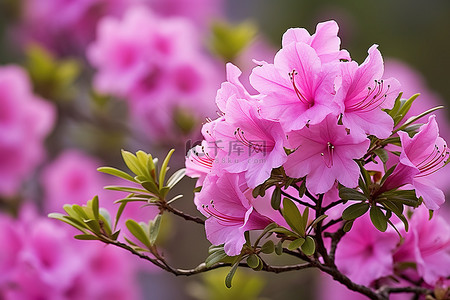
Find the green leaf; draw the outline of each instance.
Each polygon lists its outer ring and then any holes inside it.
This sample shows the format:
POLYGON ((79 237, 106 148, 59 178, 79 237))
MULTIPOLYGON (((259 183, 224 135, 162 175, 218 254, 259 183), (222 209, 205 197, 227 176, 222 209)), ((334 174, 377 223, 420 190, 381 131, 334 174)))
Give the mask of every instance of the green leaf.
POLYGON ((99 219, 99 201, 98 196, 96 196, 91 200, 92 206, 92 210, 95 220, 98 221, 99 219))
POLYGON ((234 276, 239 265, 240 258, 236 260, 236 261, 232 266, 230 270, 225 279, 225 284, 227 288, 231 288, 232 284, 232 280, 234 276))
POLYGON ((394 117, 394 127, 398 125, 403 119, 406 115, 410 109, 412 105, 415 100, 420 94, 415 94, 410 98, 402 103, 402 104, 398 112, 394 117))
POLYGON ((314 239, 311 236, 307 236, 304 243, 301 245, 301 249, 304 254, 308 256, 313 255, 315 252, 315 243, 314 239))
POLYGON ((343 227, 343 231, 345 232, 349 232, 351 229, 353 225, 354 221, 355 220, 353 220, 345 222, 344 226, 343 227))
POLYGON ((184 177, 186 173, 186 169, 184 168, 177 171, 169 178, 167 182, 167 186, 171 189, 184 177))
POLYGON ((273 209, 278 210, 280 209, 281 201, 281 188, 277 187, 276 187, 273 192, 271 198, 271 205, 273 209))
POLYGON ((205 264, 207 268, 209 268, 219 262, 228 257, 224 250, 222 249, 215 251, 210 254, 205 261, 205 264))
POLYGON ((378 206, 372 206, 370 210, 370 216, 372 223, 376 228, 382 232, 385 232, 387 229, 387 224, 388 226, 387 220, 388 220, 385 215, 382 211, 378 206))
POLYGON ((298 192, 299 192, 299 196, 301 199, 304 195, 306 191, 306 180, 302 180, 301 184, 300 184, 298 192))
POLYGON ((152 222, 149 230, 149 240, 151 245, 154 245, 158 236, 158 232, 159 233, 162 216, 161 214, 158 214, 152 222))
POLYGON ((259 195, 261 188, 263 188, 263 187, 262 183, 261 185, 259 185, 252 190, 252 194, 253 198, 257 198, 259 195))
POLYGON ((299 238, 293 241, 288 245, 288 249, 290 250, 294 250, 299 248, 300 247, 304 244, 305 240, 304 238, 299 238))
POLYGON ((275 253, 278 255, 282 255, 283 253, 283 240, 281 240, 276 244, 275 249, 275 253))
POLYGON ((402 103, 401 100, 402 94, 404 93, 400 93, 395 100, 393 108, 389 110, 385 110, 391 117, 395 117, 397 115, 402 103))
POLYGON ((363 215, 367 212, 369 208, 369 204, 367 203, 357 203, 348 207, 344 210, 342 214, 342 218, 345 220, 353 220, 363 215))
POLYGON ((389 157, 388 156, 388 151, 383 148, 379 148, 379 149, 374 150, 374 152, 380 159, 383 163, 386 163, 389 157))
POLYGON ((130 193, 134 193, 143 194, 141 193, 148 194, 149 192, 149 191, 142 189, 130 187, 114 186, 105 186, 104 189, 108 190, 121 191, 130 193))
POLYGON ((135 221, 131 219, 130 219, 126 221, 126 226, 130 232, 134 236, 149 249, 151 248, 151 244, 147 235, 141 225, 139 224, 135 221))
POLYGON ((93 235, 85 234, 81 234, 83 235, 75 235, 74 238, 80 240, 99 240, 99 238, 93 235))
POLYGON ((269 254, 273 253, 275 249, 275 245, 273 241, 272 240, 268 240, 267 242, 263 244, 261 248, 261 252, 265 254, 269 254))
POLYGON ((321 221, 328 217, 327 215, 321 215, 312 222, 311 227, 313 227, 313 228, 321 221))
POLYGON ((175 150, 173 149, 171 149, 164 160, 160 171, 159 178, 159 189, 162 189, 164 185, 165 176, 168 169, 168 166, 170 159, 172 155, 175 150))
POLYGON ((411 117, 401 126, 395 130, 394 131, 393 133, 403 130, 411 124, 429 114, 439 109, 441 109, 445 107, 443 106, 439 106, 428 110, 416 116, 411 117))
POLYGON ((254 254, 250 254, 247 258, 247 264, 249 267, 253 269, 257 268, 260 263, 260 260, 258 256, 254 254))
POLYGON ((305 229, 306 229, 303 225, 303 219, 297 207, 292 201, 287 198, 284 198, 283 203, 283 210, 282 212, 283 216, 290 227, 301 236, 305 236, 305 229))
POLYGON ((140 166, 136 156, 130 152, 126 151, 122 149, 121 151, 123 159, 128 168, 136 175, 145 175, 141 170, 141 166, 140 166))
POLYGON ((160 194, 160 191, 156 184, 152 181, 144 181, 146 182, 141 182, 142 187, 143 187, 148 191, 151 193, 156 196, 160 194))
POLYGON ((111 175, 117 177, 124 179, 129 181, 136 182, 136 181, 132 176, 125 172, 115 168, 109 167, 101 167, 97 169, 97 171, 111 175))
POLYGON ((120 205, 116 214, 114 225, 114 230, 116 230, 117 226, 121 216, 122 216, 122 214, 128 202, 122 202, 120 205))

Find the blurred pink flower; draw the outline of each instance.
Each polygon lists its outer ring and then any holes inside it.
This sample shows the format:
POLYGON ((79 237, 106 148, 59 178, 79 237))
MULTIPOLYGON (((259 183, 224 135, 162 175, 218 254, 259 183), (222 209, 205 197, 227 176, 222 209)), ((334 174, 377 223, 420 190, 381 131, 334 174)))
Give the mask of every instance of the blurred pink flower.
POLYGON ((55 111, 53 106, 49 103, 38 97, 33 94, 28 75, 19 66, 8 66, 0 67, 0 104, 1 108, 0 113, 0 195, 11 196, 18 192, 21 184, 25 179, 29 178, 33 171, 43 159, 45 155, 43 144, 45 138, 50 132, 53 126, 55 119, 55 111))
MULTIPOLYGON (((62 229, 56 221, 30 214, 17 220, 8 219, 0 214, 0 222, 6 220, 15 228, 20 244, 14 243, 7 243, 8 247, 14 245, 14 252, 6 253, 6 260, 15 261, 13 272, 0 284, 0 294, 6 299, 102 299, 138 299, 137 287, 133 278, 135 271, 131 265, 129 256, 123 251, 95 243, 88 243, 75 240, 69 232, 62 229)), ((1 267, 0 272, 3 276, 5 270, 1 267)), ((4 249, 5 244, 1 244, 4 249)))
POLYGON ((95 27, 97 23, 103 16, 110 15, 120 16, 126 8, 140 0, 42 0, 38 1, 30 0, 25 0, 23 3, 22 24, 20 29, 23 41, 26 45, 31 42, 41 44, 56 54, 81 54, 85 46, 94 39, 95 33, 95 27))
POLYGON ((209 113, 214 110, 213 98, 219 83, 219 71, 208 56, 204 55, 197 31, 187 19, 175 18, 162 19, 143 7, 137 7, 127 11, 122 19, 106 18, 99 23, 97 40, 90 45, 87 54, 88 58, 92 65, 98 69, 94 79, 94 86, 100 92, 124 98, 128 100, 133 121, 141 131, 145 135, 169 140, 183 133, 176 125, 183 127, 183 116, 176 115, 185 113, 191 117, 196 124, 209 113))
POLYGON ((401 232, 405 239, 401 246, 396 251, 394 255, 394 263, 412 262, 416 264, 416 269, 417 275, 427 283, 433 286, 440 280, 447 278, 450 274, 450 224, 441 213, 446 213, 441 210, 435 214, 431 220, 429 220, 429 211, 422 206, 414 210, 410 222, 410 228, 408 232, 401 232))
POLYGON ((389 230, 385 232, 381 232, 374 227, 370 221, 369 214, 365 215, 355 220, 351 231, 345 234, 337 248, 336 253, 336 264, 342 273, 349 277, 353 281, 359 284, 368 285, 373 281, 382 277, 393 274, 393 253, 396 248, 400 238, 394 230, 389 230))

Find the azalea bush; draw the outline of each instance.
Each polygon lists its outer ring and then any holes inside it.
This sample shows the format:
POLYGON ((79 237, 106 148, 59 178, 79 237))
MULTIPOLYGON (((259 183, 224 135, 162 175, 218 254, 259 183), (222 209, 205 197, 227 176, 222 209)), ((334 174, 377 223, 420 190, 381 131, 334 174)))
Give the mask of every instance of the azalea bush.
MULTIPOLYGON (((127 170, 101 166, 98 170, 121 179, 122 183, 105 189, 128 193, 116 200, 117 212, 114 216, 99 206, 99 198, 95 197, 85 205, 64 205, 65 214, 53 213, 49 215, 80 230, 75 239, 96 240, 122 248, 158 267, 173 274, 189 276, 224 267, 231 267, 225 278, 225 286, 232 287, 234 274, 239 267, 272 273, 297 272, 307 269, 318 269, 349 289, 372 299, 389 299, 394 294, 407 299, 449 299, 448 282, 450 270, 440 265, 450 261, 450 227, 439 210, 444 202, 444 195, 429 178, 448 163, 450 154, 445 141, 440 136, 434 112, 442 107, 431 108, 406 117, 420 99, 418 94, 406 99, 402 95, 400 82, 392 77, 385 79, 383 58, 376 44, 369 48, 367 58, 360 64, 352 60, 348 51, 341 49, 337 22, 329 21, 317 25, 316 32, 312 35, 302 28, 289 29, 283 36, 282 46, 271 63, 257 60, 248 80, 255 91, 250 92, 240 81, 241 71, 234 64, 227 64, 227 79, 217 92, 216 103, 219 111, 216 120, 208 118, 201 130, 203 140, 196 142, 186 155, 186 167, 175 171, 168 170, 173 150, 161 161, 144 151, 133 152, 121 151, 127 170), (162 216, 166 214, 172 214, 203 227, 211 244, 208 257, 193 269, 180 269, 169 262, 158 243, 159 232, 163 229, 162 216), (201 216, 189 215, 176 207, 183 195, 176 195, 172 191, 185 175, 197 179, 194 203, 201 216), (127 233, 120 229, 121 217, 133 203, 155 207, 158 212, 155 218, 144 222, 128 219, 125 223, 127 233), (291 256, 296 263, 284 265, 274 263, 276 256, 291 256)), ((96 83, 106 90, 135 95, 138 103, 143 91, 139 86, 125 85, 150 79, 139 69, 140 64, 118 85, 114 75, 123 76, 120 66, 112 73, 112 64, 103 64, 102 47, 113 47, 115 41, 101 39, 91 47, 90 58, 100 69, 96 83)), ((174 75, 167 77, 166 84, 178 84, 182 91, 191 91, 194 77, 189 62, 180 59, 173 65, 174 75)), ((140 46, 136 44, 127 50, 130 55, 126 63, 136 62, 143 53, 136 53, 140 46)), ((171 68, 163 70, 155 56, 153 72, 172 72, 171 68)), ((114 29, 115 23, 105 21, 101 28, 101 33, 114 29)), ((157 43, 168 46, 162 37, 157 43)), ((142 42, 138 38, 130 44, 142 42)))

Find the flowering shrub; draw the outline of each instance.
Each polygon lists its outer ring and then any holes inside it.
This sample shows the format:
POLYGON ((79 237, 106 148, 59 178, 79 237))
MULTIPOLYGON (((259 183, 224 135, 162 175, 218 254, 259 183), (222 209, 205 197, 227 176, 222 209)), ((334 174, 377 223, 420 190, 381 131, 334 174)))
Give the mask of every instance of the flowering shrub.
POLYGON ((220 111, 218 119, 207 121, 202 130, 204 140, 188 152, 185 169, 177 170, 166 180, 171 151, 159 167, 156 159, 141 150, 134 154, 123 150, 124 161, 132 174, 107 166, 98 170, 132 182, 132 186, 109 187, 130 194, 120 201, 119 211, 113 222, 99 208, 98 197, 84 205, 65 206, 66 214, 50 214, 82 231, 76 238, 102 241, 125 249, 176 275, 190 275, 225 266, 232 266, 224 282, 229 288, 238 266, 277 273, 312 268, 317 268, 348 288, 372 299, 388 299, 391 294, 430 295, 438 299, 447 299, 446 281, 450 274, 449 268, 436 267, 437 262, 448 264, 448 226, 441 217, 432 215, 444 203, 444 195, 427 177, 447 165, 450 155, 446 143, 441 137, 433 112, 440 106, 404 119, 419 95, 403 100, 400 84, 396 79, 383 77, 383 60, 377 45, 370 47, 365 61, 359 64, 351 60, 350 54, 340 48, 337 25, 333 20, 318 25, 313 35, 300 28, 288 30, 283 36, 282 47, 275 56, 273 63, 258 62, 250 77, 250 83, 258 93, 251 95, 239 81, 240 70, 232 64, 227 65, 227 79, 217 92, 216 103, 220 111), (212 244, 209 257, 195 269, 187 270, 172 267, 160 252, 156 242, 161 222, 161 215, 170 212, 185 219, 205 226, 206 236, 212 244), (160 214, 148 223, 127 220, 126 225, 131 234, 124 243, 117 240, 121 232, 115 226, 130 201, 158 206, 160 214), (194 203, 205 219, 189 215, 175 208, 172 203, 181 197, 168 194, 185 174, 198 179, 194 203), (269 265, 268 256, 275 254, 295 257, 302 263, 283 266, 269 265))

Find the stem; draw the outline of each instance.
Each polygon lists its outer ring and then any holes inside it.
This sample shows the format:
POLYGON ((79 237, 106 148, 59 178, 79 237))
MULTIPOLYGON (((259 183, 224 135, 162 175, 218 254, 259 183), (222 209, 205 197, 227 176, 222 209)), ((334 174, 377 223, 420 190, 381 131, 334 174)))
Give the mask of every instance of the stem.
POLYGON ((198 217, 192 216, 181 211, 171 206, 164 202, 160 202, 158 203, 159 207, 163 210, 166 210, 178 216, 179 216, 188 221, 192 221, 199 224, 204 225, 205 223, 206 222, 202 219, 198 217))
POLYGON ((294 197, 287 193, 282 190, 281 189, 281 194, 296 202, 298 202, 298 203, 308 207, 314 209, 314 206, 297 198, 294 197))

